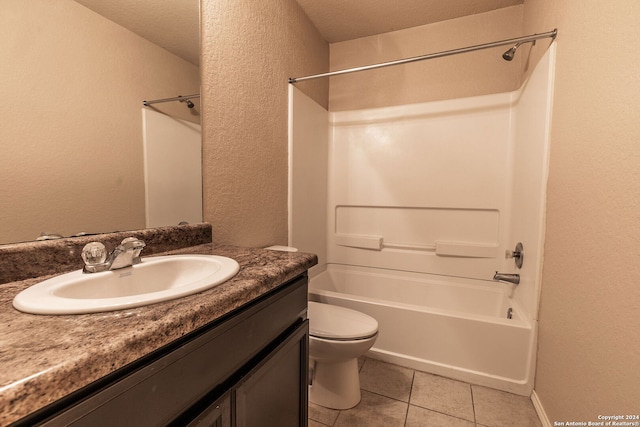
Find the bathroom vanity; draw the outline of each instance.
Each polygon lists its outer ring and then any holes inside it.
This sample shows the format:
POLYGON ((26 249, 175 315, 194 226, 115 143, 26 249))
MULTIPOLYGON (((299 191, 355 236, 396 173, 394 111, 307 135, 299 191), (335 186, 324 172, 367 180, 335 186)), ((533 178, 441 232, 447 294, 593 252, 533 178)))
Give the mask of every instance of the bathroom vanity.
POLYGON ((217 254, 236 259, 241 266, 238 275, 216 288, 180 299, 124 311, 72 316, 40 316, 21 313, 9 308, 11 295, 37 281, 31 279, 0 286, 0 312, 2 335, 9 347, 0 358, 0 425, 91 426, 135 425, 140 426, 178 425, 201 426, 304 426, 307 420, 308 323, 306 319, 307 299, 307 269, 316 263, 315 255, 217 246, 209 244, 170 252, 177 254, 184 253, 217 254))

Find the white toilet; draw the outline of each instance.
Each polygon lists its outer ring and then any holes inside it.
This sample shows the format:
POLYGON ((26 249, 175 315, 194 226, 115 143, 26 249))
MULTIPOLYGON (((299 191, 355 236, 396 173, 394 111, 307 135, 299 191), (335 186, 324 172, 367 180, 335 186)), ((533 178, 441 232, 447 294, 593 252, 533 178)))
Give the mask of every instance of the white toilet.
MULTIPOLYGON (((378 335, 378 322, 374 318, 355 310, 328 304, 308 301, 308 315, 310 329, 309 346, 310 385, 309 390, 309 401, 324 407, 335 409, 347 409, 356 406, 361 400, 358 364, 357 358, 365 354, 373 345, 378 335)), ((297 252, 297 248, 286 246, 269 246, 264 249, 278 251, 297 252)))
POLYGON ((377 338, 378 330, 378 322, 373 318, 361 312, 333 305, 309 301, 308 306, 308 316, 310 329, 309 348, 309 359, 311 384, 309 388, 309 401, 327 408, 338 409, 348 409, 358 404, 361 398, 358 365, 357 358, 365 354, 372 346, 377 338))

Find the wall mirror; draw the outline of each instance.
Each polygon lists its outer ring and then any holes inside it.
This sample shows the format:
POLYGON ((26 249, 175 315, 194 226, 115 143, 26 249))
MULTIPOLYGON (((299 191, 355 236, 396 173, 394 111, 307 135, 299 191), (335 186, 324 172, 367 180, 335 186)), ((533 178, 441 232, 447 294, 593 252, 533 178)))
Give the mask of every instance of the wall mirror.
MULTIPOLYGON (((4 0, 0 6, 0 49, 4 56, 0 69, 0 91, 3 95, 0 101, 0 143, 2 147, 0 180, 0 244, 35 240, 43 232, 68 236, 145 228, 145 211, 142 113, 143 101, 200 93, 199 62, 199 0, 22 0, 4 0)), ((156 103, 148 109, 192 123, 200 123, 200 99, 193 99, 195 106, 191 108, 180 102, 156 103)))

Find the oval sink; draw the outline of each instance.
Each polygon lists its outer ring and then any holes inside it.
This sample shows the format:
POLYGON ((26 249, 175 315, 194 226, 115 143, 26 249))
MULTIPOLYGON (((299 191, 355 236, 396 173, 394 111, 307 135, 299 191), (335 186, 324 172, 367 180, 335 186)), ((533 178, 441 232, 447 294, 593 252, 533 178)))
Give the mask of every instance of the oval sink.
POLYGON ((174 299, 206 290, 222 283, 233 277, 239 270, 238 262, 230 258, 212 255, 174 255, 143 258, 142 262, 131 267, 110 271, 87 274, 79 270, 57 276, 34 285, 19 293, 13 300, 13 306, 20 311, 36 314, 82 314, 126 309, 174 299))

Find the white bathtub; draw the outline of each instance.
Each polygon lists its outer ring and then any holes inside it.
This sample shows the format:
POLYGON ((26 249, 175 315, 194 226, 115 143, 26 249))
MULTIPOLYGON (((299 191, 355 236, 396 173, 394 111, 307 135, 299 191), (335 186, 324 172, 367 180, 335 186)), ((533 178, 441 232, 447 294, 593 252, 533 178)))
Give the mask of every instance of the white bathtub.
POLYGON ((493 282, 380 269, 329 264, 325 270, 310 279, 309 300, 329 303, 358 310, 377 319, 379 323, 379 337, 367 356, 400 365, 476 384, 483 385, 528 396, 532 391, 535 341, 534 323, 519 316, 521 312, 514 300, 510 298, 511 286, 493 282), (508 308, 512 308, 512 319, 507 318, 508 308))

